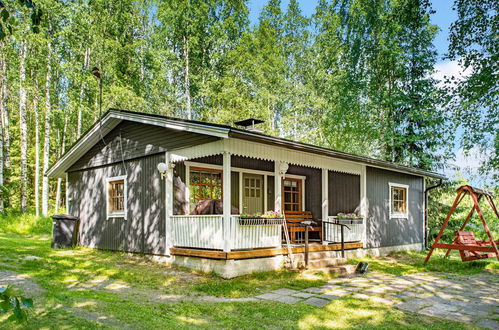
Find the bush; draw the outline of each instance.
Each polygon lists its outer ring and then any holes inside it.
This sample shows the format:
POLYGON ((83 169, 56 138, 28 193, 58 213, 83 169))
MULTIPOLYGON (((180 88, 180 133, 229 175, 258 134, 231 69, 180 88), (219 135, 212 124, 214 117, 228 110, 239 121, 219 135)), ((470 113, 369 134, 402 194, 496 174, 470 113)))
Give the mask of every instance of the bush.
POLYGON ((50 234, 52 229, 52 219, 49 217, 37 217, 33 214, 27 213, 22 213, 15 211, 6 211, 0 215, 0 231, 4 232, 20 234, 50 234))

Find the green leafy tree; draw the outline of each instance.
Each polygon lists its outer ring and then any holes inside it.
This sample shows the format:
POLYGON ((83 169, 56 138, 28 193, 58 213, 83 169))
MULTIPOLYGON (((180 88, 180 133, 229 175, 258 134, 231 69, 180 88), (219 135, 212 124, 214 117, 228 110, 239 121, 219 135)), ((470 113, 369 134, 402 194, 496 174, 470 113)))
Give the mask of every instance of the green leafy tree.
POLYGON ((475 1, 455 0, 453 9, 457 11, 458 18, 451 26, 450 30, 448 59, 458 61, 463 70, 469 74, 463 79, 456 77, 449 77, 450 92, 453 96, 450 104, 453 110, 456 125, 462 128, 461 145, 468 152, 476 146, 483 151, 488 151, 489 155, 488 160, 482 166, 482 171, 495 173, 495 178, 499 179, 499 88, 497 82, 499 78, 499 2, 493 0, 475 1))

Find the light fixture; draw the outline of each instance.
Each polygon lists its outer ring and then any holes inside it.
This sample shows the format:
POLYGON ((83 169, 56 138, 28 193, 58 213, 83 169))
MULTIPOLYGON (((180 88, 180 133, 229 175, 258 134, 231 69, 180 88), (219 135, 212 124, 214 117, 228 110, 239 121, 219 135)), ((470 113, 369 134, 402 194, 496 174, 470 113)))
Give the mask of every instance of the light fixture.
POLYGON ((279 166, 279 169, 278 170, 280 175, 284 175, 288 171, 289 167, 288 163, 282 162, 281 162, 279 166))
POLYGON ((166 173, 168 169, 168 165, 162 162, 157 165, 157 168, 161 175, 161 177, 163 180, 166 176, 166 173))

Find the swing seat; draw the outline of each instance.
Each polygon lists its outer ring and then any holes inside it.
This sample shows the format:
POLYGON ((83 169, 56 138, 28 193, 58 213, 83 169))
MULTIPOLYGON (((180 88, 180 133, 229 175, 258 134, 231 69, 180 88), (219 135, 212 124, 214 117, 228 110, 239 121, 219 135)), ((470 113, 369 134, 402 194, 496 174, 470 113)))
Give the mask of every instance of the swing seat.
POLYGON ((480 247, 484 247, 490 245, 490 242, 484 241, 477 241, 474 236, 473 232, 467 231, 457 231, 455 234, 456 239, 454 244, 462 245, 466 246, 470 248, 470 250, 459 250, 461 257, 462 261, 469 261, 478 260, 482 259, 495 257, 495 253, 481 253, 477 252, 474 248, 480 247))

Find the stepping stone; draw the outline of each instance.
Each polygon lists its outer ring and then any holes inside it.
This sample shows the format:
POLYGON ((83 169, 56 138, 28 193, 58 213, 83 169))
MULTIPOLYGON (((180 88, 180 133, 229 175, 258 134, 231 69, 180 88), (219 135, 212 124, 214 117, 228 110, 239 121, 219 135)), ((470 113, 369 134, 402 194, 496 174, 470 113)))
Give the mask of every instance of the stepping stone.
POLYGON ((342 297, 341 296, 333 295, 330 293, 324 293, 326 294, 322 294, 317 297, 324 299, 331 300, 337 299, 342 297))
POLYGON ((457 306, 454 306, 446 304, 435 304, 431 306, 420 310, 418 313, 426 315, 433 316, 445 317, 446 314, 447 316, 450 312, 454 312, 457 310, 457 306))
POLYGON ((291 295, 294 297, 303 298, 309 298, 313 296, 314 296, 314 294, 306 292, 299 292, 291 295))
POLYGON ((280 288, 282 289, 279 289, 271 291, 271 293, 274 293, 280 295, 290 295, 296 293, 300 292, 299 291, 291 289, 284 288, 280 288))
POLYGON ((259 299, 269 300, 273 300, 282 296, 274 293, 266 293, 258 296, 255 297, 259 299))
POLYGON ((303 303, 314 306, 318 307, 322 307, 329 303, 329 300, 317 298, 316 297, 312 297, 304 301, 303 302, 303 303))
POLYGON ((406 302, 402 302, 395 306, 399 309, 406 311, 413 312, 417 312, 421 309, 432 305, 434 303, 425 299, 418 299, 418 298, 406 302))
POLYGON ((481 321, 475 324, 477 325, 486 328, 495 329, 499 329, 499 322, 494 320, 488 319, 486 319, 481 321))
POLYGON ((275 298, 271 300, 275 301, 288 304, 295 304, 296 302, 303 301, 300 299, 295 297, 289 296, 280 296, 277 298, 275 298))
POLYGON ((319 287, 313 287, 305 289, 303 291, 312 293, 316 294, 320 294, 324 292, 325 290, 323 288, 319 287))
POLYGON ((398 302, 393 300, 380 297, 372 297, 369 299, 375 302, 381 303, 385 305, 391 306, 398 302))
POLYGON ((371 296, 364 294, 361 293, 357 293, 352 296, 352 297, 358 299, 369 299, 371 296))

